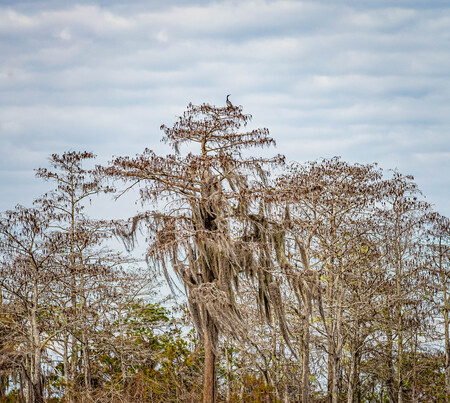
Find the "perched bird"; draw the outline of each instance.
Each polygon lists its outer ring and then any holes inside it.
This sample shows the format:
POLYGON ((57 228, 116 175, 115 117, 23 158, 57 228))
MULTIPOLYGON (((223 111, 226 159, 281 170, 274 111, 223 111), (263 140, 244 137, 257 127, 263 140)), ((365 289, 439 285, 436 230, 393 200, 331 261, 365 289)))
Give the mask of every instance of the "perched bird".
POLYGON ((226 101, 227 107, 232 108, 233 106, 230 100, 229 101, 229 96, 232 94, 228 94, 230 95, 227 95, 226 101))

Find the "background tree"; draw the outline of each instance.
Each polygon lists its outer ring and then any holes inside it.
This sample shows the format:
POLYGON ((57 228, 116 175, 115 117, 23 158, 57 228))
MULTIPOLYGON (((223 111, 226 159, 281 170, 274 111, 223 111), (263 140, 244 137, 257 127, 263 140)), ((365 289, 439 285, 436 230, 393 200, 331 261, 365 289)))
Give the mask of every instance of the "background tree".
POLYGON ((343 398, 340 391, 341 365, 344 348, 348 344, 352 346, 351 363, 351 374, 347 395, 352 402, 358 378, 357 369, 363 313, 365 309, 358 297, 363 291, 363 281, 370 267, 363 267, 368 263, 370 236, 374 225, 370 218, 370 210, 381 196, 381 172, 372 165, 350 164, 336 158, 305 164, 292 164, 286 173, 278 179, 276 192, 287 207, 283 224, 289 260, 284 265, 288 270, 285 275, 298 301, 297 311, 303 320, 302 341, 302 401, 309 402, 309 356, 311 348, 311 327, 326 338, 326 354, 328 358, 328 399, 335 402, 343 398), (311 326, 313 307, 316 319, 311 326))
POLYGON ((424 289, 426 298, 431 300, 431 304, 438 317, 440 316, 442 321, 443 333, 440 338, 444 343, 445 394, 446 402, 450 401, 450 298, 449 294, 450 280, 450 219, 437 213, 432 213, 428 216, 429 222, 427 232, 427 237, 424 239, 426 244, 426 263, 424 274, 424 281, 430 281, 433 286, 433 290, 428 287, 424 289))
POLYGON ((118 266, 127 263, 118 253, 102 248, 102 244, 113 236, 111 224, 105 221, 89 219, 83 212, 84 206, 91 196, 111 190, 100 185, 100 179, 82 167, 83 161, 94 158, 92 154, 71 152, 61 155, 52 154, 51 163, 56 170, 39 169, 36 176, 56 181, 56 188, 35 201, 35 208, 29 209, 19 206, 14 210, 2 214, 0 223, 1 271, 0 281, 4 302, 3 307, 8 307, 8 333, 15 335, 15 344, 19 346, 21 356, 16 359, 23 369, 28 401, 41 401, 46 386, 42 372, 42 358, 46 359, 46 368, 53 368, 56 356, 61 355, 63 364, 61 373, 64 378, 64 392, 67 399, 88 398, 92 384, 90 347, 95 341, 95 330, 102 321, 108 321, 108 306, 117 297, 110 292, 119 277, 124 277, 118 266))
POLYGON ((83 166, 90 160, 94 159, 94 154, 87 152, 69 152, 61 155, 53 154, 50 159, 52 170, 41 168, 37 170, 36 176, 54 183, 55 188, 43 196, 39 201, 43 211, 52 216, 53 226, 65 243, 65 249, 60 251, 58 264, 67 275, 67 281, 64 287, 67 297, 60 323, 65 328, 63 344, 64 375, 68 387, 66 391, 68 399, 72 399, 77 387, 76 375, 78 362, 82 362, 83 372, 83 389, 88 395, 91 384, 88 331, 92 316, 97 308, 93 299, 102 300, 105 296, 104 288, 112 269, 123 261, 117 254, 101 250, 101 244, 107 239, 112 238, 111 224, 103 220, 95 220, 86 216, 84 212, 85 206, 94 195, 111 192, 112 188, 103 185, 101 177, 83 166))
POLYGON ((414 321, 412 317, 416 307, 422 303, 417 288, 425 285, 417 280, 420 273, 419 251, 420 247, 420 239, 423 234, 423 228, 429 208, 428 204, 422 200, 421 193, 414 182, 412 177, 402 175, 394 171, 389 179, 383 182, 386 192, 384 208, 377 210, 377 214, 381 218, 379 227, 383 248, 382 247, 384 269, 388 279, 388 287, 385 294, 386 300, 385 320, 392 323, 386 327, 387 355, 390 360, 388 364, 390 374, 388 379, 390 399, 402 403, 406 386, 407 373, 404 364, 407 355, 408 348, 406 340, 410 340, 410 335, 414 330, 414 321), (396 359, 392 356, 394 339, 396 346, 396 359))
POLYGON ((55 263, 55 258, 61 247, 62 241, 57 235, 48 231, 51 221, 48 215, 37 209, 28 209, 18 205, 14 211, 7 211, 0 216, 0 244, 1 248, 0 263, 0 280, 3 301, 2 308, 7 308, 7 321, 2 321, 8 332, 15 336, 12 344, 16 344, 19 355, 16 360, 20 366, 22 375, 21 381, 27 402, 44 402, 42 359, 48 345, 62 329, 55 327, 55 318, 58 307, 53 298, 57 282, 64 274, 55 263))

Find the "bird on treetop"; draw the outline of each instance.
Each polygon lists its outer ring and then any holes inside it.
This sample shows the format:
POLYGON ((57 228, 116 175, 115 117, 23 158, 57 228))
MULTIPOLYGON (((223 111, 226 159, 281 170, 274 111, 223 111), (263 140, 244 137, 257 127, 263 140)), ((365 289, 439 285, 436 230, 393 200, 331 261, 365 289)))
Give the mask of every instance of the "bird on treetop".
POLYGON ((232 94, 228 94, 230 95, 227 95, 226 101, 227 107, 232 108, 233 106, 230 100, 229 101, 229 96, 232 94))

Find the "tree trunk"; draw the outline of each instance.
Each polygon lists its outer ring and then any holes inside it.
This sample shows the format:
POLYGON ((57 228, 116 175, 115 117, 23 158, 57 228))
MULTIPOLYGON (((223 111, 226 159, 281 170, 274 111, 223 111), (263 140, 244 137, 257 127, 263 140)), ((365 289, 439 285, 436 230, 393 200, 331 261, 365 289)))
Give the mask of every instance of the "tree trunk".
POLYGON ((91 386, 91 377, 90 358, 88 341, 86 333, 86 329, 83 332, 83 359, 84 381, 85 391, 87 395, 88 397, 90 392, 91 386))
POLYGON ((360 390, 359 386, 360 356, 359 350, 360 348, 359 323, 357 323, 354 329, 355 333, 350 347, 351 351, 350 372, 347 393, 347 403, 352 403, 360 400, 359 394, 360 390))
POLYGON ((71 351, 70 358, 69 375, 68 373, 69 384, 69 401, 71 402, 75 400, 77 393, 77 369, 78 357, 77 340, 75 336, 77 326, 76 322, 78 318, 78 314, 76 290, 76 282, 74 270, 72 270, 71 277, 71 307, 70 318, 67 320, 70 324, 71 333, 70 342, 71 351))
POLYGON ((284 388, 283 394, 284 398, 284 403, 289 403, 290 401, 290 399, 288 387, 287 383, 285 383, 284 388))
POLYGON ((84 383, 85 391, 85 395, 89 398, 90 394, 91 384, 91 375, 90 358, 89 343, 87 325, 88 327, 88 319, 86 313, 86 309, 87 303, 85 293, 85 280, 84 276, 81 276, 81 291, 80 289, 82 303, 81 308, 81 314, 83 318, 82 329, 82 344, 83 366, 84 383))
POLYGON ((27 354, 25 360, 25 369, 21 372, 22 384, 25 388, 25 394, 24 399, 25 403, 33 403, 33 392, 32 383, 30 375, 31 373, 30 369, 32 364, 31 363, 30 358, 31 360, 31 354, 27 354))
POLYGON ((398 352, 398 364, 397 377, 398 391, 398 395, 397 399, 398 403, 403 403, 403 395, 404 391, 403 382, 404 384, 403 377, 403 353, 404 355, 403 348, 403 320, 401 306, 400 304, 398 307, 398 324, 397 322, 398 336, 397 344, 398 352))
POLYGON ((445 343, 445 380, 446 398, 446 402, 449 403, 450 401, 450 347, 449 324, 450 326, 449 313, 450 307, 449 298, 447 292, 447 274, 443 267, 442 258, 443 260, 442 246, 442 242, 440 239, 439 246, 440 253, 439 256, 439 268, 441 277, 441 281, 443 290, 443 298, 444 306, 443 313, 444 321, 445 343))
POLYGON ((353 350, 352 350, 351 355, 350 370, 348 386, 347 393, 347 403, 353 403, 354 401, 355 389, 355 383, 356 363, 356 357, 353 350))
POLYGON ((356 370, 355 375, 356 401, 357 403, 361 403, 362 399, 362 394, 360 377, 361 367, 361 356, 359 348, 356 353, 356 370))
POLYGON ((228 345, 226 345, 225 353, 226 363, 226 371, 227 371, 226 375, 227 383, 226 402, 229 403, 231 402, 231 391, 232 393, 231 386, 231 367, 232 365, 229 352, 228 345))
POLYGON ((336 351, 335 353, 334 351, 332 358, 332 385, 331 394, 332 400, 331 398, 332 403, 338 403, 339 399, 339 370, 340 358, 336 351))
POLYGON ((39 403, 43 402, 43 390, 42 386, 41 365, 41 350, 39 340, 39 336, 36 318, 33 314, 31 323, 32 329, 33 345, 33 349, 31 358, 30 362, 31 374, 31 379, 32 399, 33 403, 39 403))
POLYGON ((334 345, 332 341, 330 339, 328 342, 328 352, 327 373, 328 377, 327 382, 327 401, 328 403, 332 403, 332 399, 333 377, 333 361, 332 357, 334 349, 334 345))
POLYGON ((18 379, 20 387, 19 394, 19 402, 27 402, 27 396, 23 394, 26 389, 26 385, 27 383, 25 379, 26 377, 24 374, 24 370, 22 369, 19 373, 18 379))
POLYGON ((31 309, 30 321, 31 329, 31 345, 32 347, 30 363, 30 375, 33 403, 39 403, 43 402, 42 374, 41 373, 41 356, 40 333, 38 325, 37 310, 38 302, 38 283, 35 279, 33 290, 33 306, 31 309))
POLYGON ((444 314, 445 334, 445 375, 446 397, 446 403, 450 402, 450 352, 449 329, 449 318, 447 304, 447 299, 446 301, 444 314))
MULTIPOLYGON (((8 379, 8 375, 2 374, 0 374, 0 402, 5 398, 6 394, 6 384, 8 379)), ((2 288, 0 283, 0 313, 1 315, 3 310, 2 308, 3 304, 2 293, 2 288)), ((0 350, 3 346, 3 343, 0 344, 0 350)))
MULTIPOLYGON (((302 374, 302 382, 301 389, 302 403, 309 403, 310 399, 310 354, 309 350, 310 346, 310 320, 312 313, 312 284, 309 284, 305 279, 303 285, 304 292, 302 294, 302 298, 305 309, 305 314, 303 318, 302 329, 302 374)), ((306 272, 310 272, 310 261, 309 246, 297 241, 298 245, 300 248, 303 265, 306 272)))
POLYGON ((305 301, 305 305, 306 309, 305 316, 303 320, 303 335, 302 358, 302 385, 301 387, 302 403, 309 403, 310 399, 310 372, 309 361, 310 331, 310 325, 309 321, 311 316, 311 310, 312 310, 310 294, 311 293, 307 292, 307 300, 305 301))
POLYGON ((1 401, 5 398, 6 394, 6 389, 7 379, 8 379, 7 375, 0 375, 0 401, 1 401))
POLYGON ((388 390, 389 400, 390 403, 396 403, 396 397, 394 385, 394 369, 392 351, 393 353, 393 345, 392 330, 388 328, 386 331, 387 341, 387 363, 388 371, 386 385, 388 390))
POLYGON ((214 325, 208 315, 207 321, 207 325, 214 329, 208 333, 207 327, 204 332, 204 342, 205 358, 203 374, 203 403, 214 403, 216 400, 216 375, 215 370, 216 356, 214 350, 214 345, 216 344, 216 340, 211 340, 211 332, 213 338, 217 336, 217 331, 214 325))
POLYGON ((127 370, 125 361, 124 346, 124 333, 123 329, 122 310, 122 302, 120 302, 118 308, 119 329, 120 345, 120 358, 121 376, 122 380, 123 388, 126 388, 127 384, 127 370))
POLYGON ((342 323, 342 292, 339 293, 336 303, 337 304, 336 315, 335 332, 336 342, 333 341, 332 360, 332 372, 331 395, 331 399, 332 403, 338 403, 339 399, 339 380, 341 361, 341 356, 343 344, 342 323))

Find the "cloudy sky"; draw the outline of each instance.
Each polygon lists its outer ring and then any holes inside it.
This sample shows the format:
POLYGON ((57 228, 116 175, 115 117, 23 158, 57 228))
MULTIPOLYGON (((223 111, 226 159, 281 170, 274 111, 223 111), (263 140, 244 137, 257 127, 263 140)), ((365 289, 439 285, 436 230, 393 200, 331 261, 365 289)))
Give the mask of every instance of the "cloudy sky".
POLYGON ((0 0, 0 210, 10 209, 18 202, 29 205, 47 186, 34 178, 33 169, 47 164, 47 155, 72 150, 94 151, 103 162, 115 155, 134 155, 148 146, 160 154, 168 151, 160 141, 160 124, 171 124, 190 102, 223 105, 229 92, 233 103, 243 105, 245 112, 253 114, 253 125, 268 127, 277 144, 277 152, 284 153, 289 160, 304 161, 338 155, 351 162, 378 162, 383 169, 397 168, 403 173, 412 175, 438 211, 449 217, 450 175, 450 3, 446 0, 351 0, 279 1, 247 0, 225 1, 150 0, 112 1, 40 1, 0 0))

